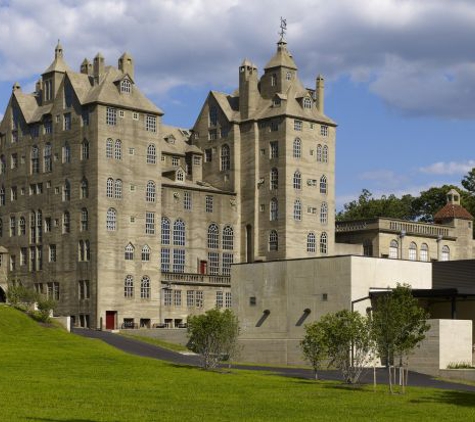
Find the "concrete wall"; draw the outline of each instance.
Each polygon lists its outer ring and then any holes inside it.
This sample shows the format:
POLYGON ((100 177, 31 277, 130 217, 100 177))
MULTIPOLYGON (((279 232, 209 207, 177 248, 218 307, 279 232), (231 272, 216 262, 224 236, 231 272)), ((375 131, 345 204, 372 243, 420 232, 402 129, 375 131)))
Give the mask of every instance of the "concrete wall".
POLYGON ((430 330, 426 333, 426 338, 416 350, 414 354, 409 358, 409 368, 416 371, 433 375, 439 375, 440 370, 445 370, 450 363, 472 363, 472 321, 462 320, 429 320, 428 322, 431 326, 430 330))
POLYGON ((171 343, 179 344, 185 346, 188 342, 186 329, 127 329, 123 330, 119 330, 119 332, 124 334, 143 337, 153 338, 157 339, 171 343))
MULTIPOLYGON (((407 283, 418 288, 431 288, 431 265, 427 263, 413 262, 366 257, 342 256, 336 257, 293 260, 274 262, 234 265, 232 271, 232 279, 237 280, 232 286, 234 308, 241 322, 242 334, 240 339, 243 349, 241 357, 242 361, 281 364, 303 364, 299 343, 303 337, 305 324, 318 320, 323 315, 343 309, 350 309, 353 301, 368 296, 369 288, 394 287, 399 283, 407 283)), ((371 303, 367 300, 355 304, 355 309, 364 312, 371 303)))

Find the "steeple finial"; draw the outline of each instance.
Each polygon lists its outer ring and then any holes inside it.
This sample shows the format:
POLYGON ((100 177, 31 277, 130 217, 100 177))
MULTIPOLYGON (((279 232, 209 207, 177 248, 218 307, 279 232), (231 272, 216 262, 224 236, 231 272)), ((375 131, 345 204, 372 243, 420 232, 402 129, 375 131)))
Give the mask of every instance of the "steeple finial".
POLYGON ((280 32, 279 30, 280 39, 279 43, 281 43, 285 42, 284 37, 286 33, 287 27, 286 19, 285 19, 281 17, 280 20, 280 32))
POLYGON ((55 49, 55 58, 62 58, 63 56, 63 49, 60 43, 60 42, 59 38, 58 41, 57 45, 55 49))

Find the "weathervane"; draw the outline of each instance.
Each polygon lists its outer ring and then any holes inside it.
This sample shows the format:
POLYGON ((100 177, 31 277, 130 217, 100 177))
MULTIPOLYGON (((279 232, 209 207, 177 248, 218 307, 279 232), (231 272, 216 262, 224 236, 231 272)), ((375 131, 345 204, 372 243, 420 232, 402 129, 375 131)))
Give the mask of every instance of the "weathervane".
POLYGON ((286 34, 287 26, 286 19, 283 19, 281 16, 280 21, 280 30, 279 34, 281 38, 282 41, 284 38, 285 32, 286 34))

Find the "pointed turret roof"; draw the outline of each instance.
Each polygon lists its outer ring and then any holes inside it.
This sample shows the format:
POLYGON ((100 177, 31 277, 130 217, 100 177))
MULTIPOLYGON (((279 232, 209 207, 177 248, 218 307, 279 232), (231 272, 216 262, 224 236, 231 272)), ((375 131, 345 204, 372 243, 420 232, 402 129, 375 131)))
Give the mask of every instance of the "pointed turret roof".
POLYGON ((274 56, 270 60, 264 68, 265 70, 277 67, 284 67, 293 69, 297 71, 297 67, 292 57, 287 48, 287 43, 282 37, 277 44, 277 50, 274 56))
POLYGON ((44 72, 44 74, 52 72, 61 72, 63 73, 67 71, 71 71, 71 69, 64 60, 63 57, 63 49, 58 39, 58 43, 55 49, 55 58, 51 64, 44 72))

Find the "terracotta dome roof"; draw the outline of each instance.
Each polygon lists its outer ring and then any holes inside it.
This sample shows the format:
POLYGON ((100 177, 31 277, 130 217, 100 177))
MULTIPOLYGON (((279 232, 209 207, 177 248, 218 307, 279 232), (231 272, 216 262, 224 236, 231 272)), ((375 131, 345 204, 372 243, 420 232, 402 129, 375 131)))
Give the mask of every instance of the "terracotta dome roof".
POLYGON ((474 218, 465 208, 458 204, 448 203, 434 215, 434 220, 440 220, 452 218, 456 218, 469 220, 473 220, 474 218))

